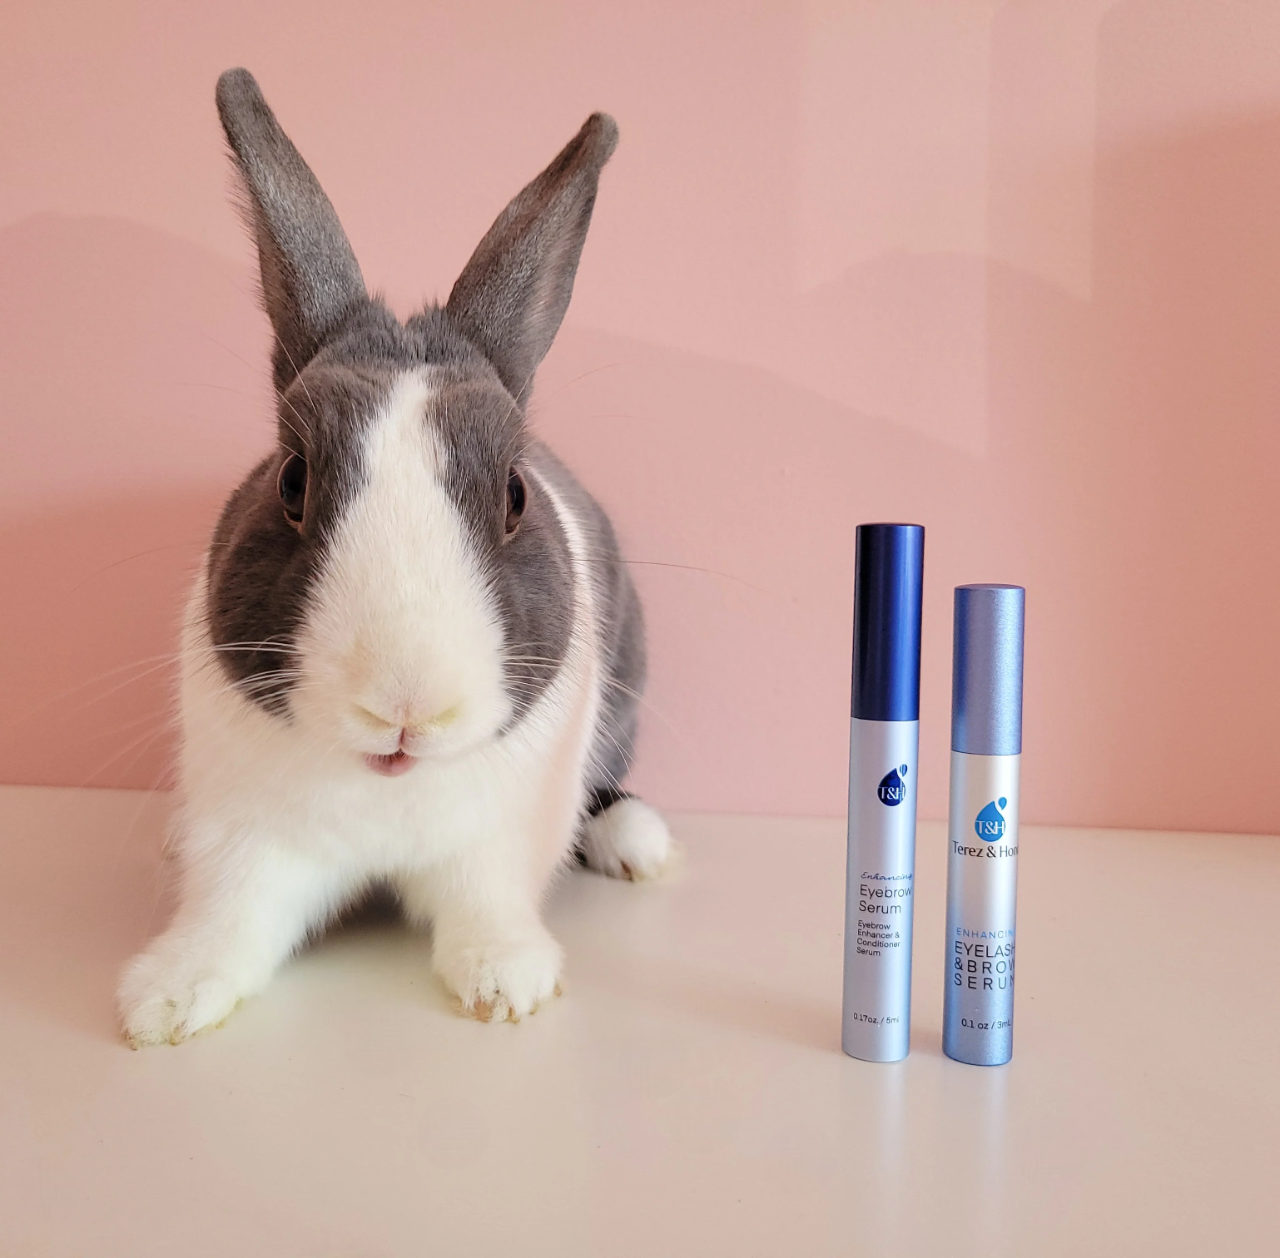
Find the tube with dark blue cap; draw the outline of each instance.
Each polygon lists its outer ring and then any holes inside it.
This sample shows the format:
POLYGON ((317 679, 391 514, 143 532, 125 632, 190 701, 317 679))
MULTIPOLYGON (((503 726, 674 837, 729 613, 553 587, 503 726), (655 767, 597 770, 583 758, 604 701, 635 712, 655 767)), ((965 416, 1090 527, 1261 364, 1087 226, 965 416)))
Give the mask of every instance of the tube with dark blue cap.
POLYGON ((1019 787, 1021 740, 1025 589, 1007 585, 969 585, 955 590, 951 767, 943 1048, 948 1057, 972 1065, 1000 1065, 1011 1058, 1013 1034, 1019 787))
POLYGON ((924 529, 915 524, 863 524, 857 528, 855 585, 842 1042, 846 1054, 868 1061, 891 1062, 907 1056, 909 1046, 922 592, 924 529))

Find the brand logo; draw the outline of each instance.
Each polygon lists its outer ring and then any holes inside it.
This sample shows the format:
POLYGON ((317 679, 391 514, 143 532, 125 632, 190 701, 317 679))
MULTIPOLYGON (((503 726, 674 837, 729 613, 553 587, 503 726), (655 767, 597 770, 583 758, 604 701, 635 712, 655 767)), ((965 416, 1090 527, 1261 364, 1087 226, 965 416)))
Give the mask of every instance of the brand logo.
POLYGON ((882 778, 877 789, 877 796, 882 803, 888 806, 895 806, 903 802, 906 797, 906 786, 902 779, 908 773, 908 767, 904 764, 892 770, 882 778))
POLYGON ((1007 798, 1001 797, 982 808, 975 820, 974 828, 978 837, 987 842, 994 842, 1004 836, 1006 825, 1003 811, 1007 806, 1007 798))

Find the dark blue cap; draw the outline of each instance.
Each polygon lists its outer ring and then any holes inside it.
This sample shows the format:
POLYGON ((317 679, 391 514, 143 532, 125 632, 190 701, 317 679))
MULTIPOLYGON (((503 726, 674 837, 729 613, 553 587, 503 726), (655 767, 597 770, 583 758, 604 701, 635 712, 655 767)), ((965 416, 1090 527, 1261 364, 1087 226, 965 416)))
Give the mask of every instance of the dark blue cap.
POLYGON ((859 525, 856 532, 852 712, 856 719, 880 721, 913 721, 919 719, 919 693, 924 527, 914 524, 873 523, 859 525))
POLYGON ((977 584, 955 588, 952 718, 952 750, 977 755, 1013 755, 1021 753, 1025 589, 1019 586, 977 584))

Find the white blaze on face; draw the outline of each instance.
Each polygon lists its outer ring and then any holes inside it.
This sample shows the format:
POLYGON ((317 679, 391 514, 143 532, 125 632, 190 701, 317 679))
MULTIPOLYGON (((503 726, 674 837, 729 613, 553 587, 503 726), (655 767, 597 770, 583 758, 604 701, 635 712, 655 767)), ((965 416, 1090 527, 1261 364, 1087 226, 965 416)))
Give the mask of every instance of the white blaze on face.
POLYGON ((503 686, 501 624, 463 518, 445 488, 446 456, 427 420, 436 393, 428 370, 403 373, 364 436, 362 481, 336 525, 299 641, 303 677, 292 702, 300 720, 322 722, 357 751, 384 754, 397 750, 404 729, 404 749, 415 755, 456 752, 491 736, 509 717, 512 708, 503 686))

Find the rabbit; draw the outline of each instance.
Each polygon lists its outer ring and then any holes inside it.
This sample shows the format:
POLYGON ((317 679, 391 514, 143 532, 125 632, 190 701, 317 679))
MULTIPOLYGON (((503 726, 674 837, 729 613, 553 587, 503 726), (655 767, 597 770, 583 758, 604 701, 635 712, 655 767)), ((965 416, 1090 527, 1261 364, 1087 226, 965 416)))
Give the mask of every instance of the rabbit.
POLYGON ((220 76, 215 100, 243 191, 243 211, 258 248, 263 301, 274 332, 272 367, 278 402, 278 443, 228 498, 193 586, 181 631, 179 793, 172 843, 180 878, 173 921, 124 971, 117 999, 126 1039, 134 1046, 178 1042, 221 1023, 311 935, 374 886, 390 886, 410 922, 431 928, 433 969, 468 1016, 517 1022, 559 992, 564 953, 542 921, 541 902, 552 878, 575 858, 608 876, 654 878, 667 866, 673 844, 662 816, 620 786, 630 767, 646 670, 642 609, 607 516, 526 423, 528 389, 568 304, 602 169, 618 140, 614 120, 598 112, 495 220, 442 306, 431 304, 402 324, 366 285, 333 207, 244 68, 220 76))

